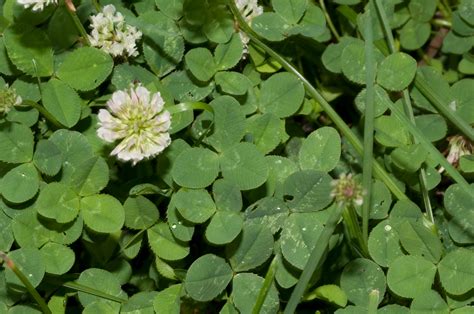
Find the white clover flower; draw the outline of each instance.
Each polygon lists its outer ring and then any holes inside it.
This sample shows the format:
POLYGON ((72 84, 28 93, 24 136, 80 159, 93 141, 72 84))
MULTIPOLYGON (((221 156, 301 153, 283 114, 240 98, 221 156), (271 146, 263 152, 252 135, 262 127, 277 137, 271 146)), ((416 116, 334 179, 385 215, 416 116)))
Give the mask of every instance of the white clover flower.
MULTIPOLYGON (((263 7, 258 5, 258 0, 235 0, 236 5, 246 22, 251 25, 253 19, 263 13, 263 7)), ((239 32, 240 37, 242 42, 244 46, 244 53, 248 53, 248 44, 250 40, 248 36, 244 32, 239 32)))
POLYGON ((333 189, 331 193, 331 197, 333 197, 337 203, 341 205, 343 204, 356 206, 360 206, 363 204, 363 200, 364 192, 362 186, 353 178, 352 174, 341 174, 338 180, 333 180, 331 183, 333 189))
POLYGON ((46 5, 47 6, 53 3, 53 4, 57 4, 58 1, 56 0, 17 0, 17 3, 24 6, 24 8, 27 8, 32 7, 32 11, 42 11, 46 5))
POLYGON ((136 43, 141 37, 142 33, 132 26, 126 24, 123 16, 120 12, 116 12, 116 9, 114 5, 106 5, 100 13, 91 17, 91 26, 92 30, 90 35, 87 35, 92 46, 97 47, 115 57, 120 56, 137 56, 138 54, 136 43))
MULTIPOLYGON (((474 145, 467 139, 460 135, 455 135, 455 136, 448 137, 449 146, 448 144, 447 154, 446 158, 449 163, 455 167, 457 167, 459 163, 460 158, 465 155, 474 154, 474 145)), ((441 173, 445 170, 444 167, 440 167, 438 172, 441 173)))
POLYGON ((22 103, 22 98, 16 94, 16 91, 7 84, 3 87, 5 88, 0 88, 0 114, 6 114, 10 111, 12 107, 19 105, 22 103))
POLYGON ((171 116, 169 112, 164 109, 164 102, 159 92, 152 95, 145 87, 139 86, 130 88, 129 91, 120 91, 114 92, 111 98, 107 103, 108 110, 102 109, 98 112, 99 126, 97 133, 98 137, 108 142, 112 142, 121 139, 121 141, 110 154, 116 155, 119 160, 126 161, 131 161, 133 165, 142 160, 153 157, 159 154, 172 142, 168 132, 171 124, 171 116))

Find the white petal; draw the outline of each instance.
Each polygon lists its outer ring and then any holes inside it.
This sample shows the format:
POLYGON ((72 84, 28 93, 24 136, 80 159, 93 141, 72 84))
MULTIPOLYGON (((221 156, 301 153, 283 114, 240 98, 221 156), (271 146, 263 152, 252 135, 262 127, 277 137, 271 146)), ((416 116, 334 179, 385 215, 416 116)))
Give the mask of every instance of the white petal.
POLYGON ((101 124, 107 123, 111 123, 113 121, 113 117, 108 111, 104 109, 100 109, 98 115, 97 114, 98 119, 101 124))
POLYGON ((138 86, 135 90, 135 93, 138 98, 138 102, 139 102, 147 106, 149 106, 150 100, 150 92, 146 88, 142 86, 138 86))
POLYGON ((153 95, 152 99, 150 103, 153 108, 155 113, 161 112, 164 106, 164 101, 162 97, 160 92, 158 92, 154 94, 153 95))
POLYGON ((97 129, 97 136, 107 142, 111 143, 121 137, 117 137, 117 133, 108 128, 102 127, 101 127, 97 129))
POLYGON ((113 111, 111 112, 117 113, 121 110, 123 105, 127 103, 129 101, 129 97, 127 93, 123 91, 118 91, 113 93, 111 99, 107 102, 107 106, 113 111))
POLYGON ((116 11, 116 9, 114 5, 110 4, 105 6, 104 6, 102 10, 102 11, 104 15, 108 15, 113 16, 116 11))

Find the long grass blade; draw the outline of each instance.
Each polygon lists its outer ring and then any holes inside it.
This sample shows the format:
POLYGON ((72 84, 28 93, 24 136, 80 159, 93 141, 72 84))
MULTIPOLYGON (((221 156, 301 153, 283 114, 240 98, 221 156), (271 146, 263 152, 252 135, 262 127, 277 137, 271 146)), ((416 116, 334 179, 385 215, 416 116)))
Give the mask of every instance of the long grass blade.
POLYGON ((388 106, 392 113, 404 124, 406 128, 416 139, 431 156, 435 161, 443 167, 451 178, 456 182, 464 189, 469 193, 473 192, 468 183, 465 179, 444 157, 421 132, 418 128, 416 128, 400 109, 394 105, 387 103, 388 106))
POLYGON ((283 313, 286 314, 290 314, 294 313, 316 268, 320 263, 324 253, 328 246, 329 241, 342 215, 343 206, 335 206, 322 232, 316 242, 317 244, 311 253, 311 254, 298 282, 293 290, 287 305, 283 313))
POLYGON ((474 142, 474 129, 463 119, 454 111, 447 105, 443 103, 443 102, 435 90, 432 89, 426 81, 426 80, 419 76, 415 77, 415 85, 418 89, 430 102, 445 118, 449 120, 451 124, 467 137, 469 140, 474 142))
POLYGON ((266 275, 265 278, 263 285, 259 292, 256 302, 252 310, 252 314, 259 314, 263 305, 267 295, 272 285, 275 276, 277 264, 277 257, 275 256, 270 265, 266 275))
MULTIPOLYGON (((368 227, 370 212, 372 193, 372 181, 373 165, 372 161, 373 157, 374 129, 374 117, 375 119, 374 109, 375 91, 374 93, 375 77, 375 67, 376 61, 374 55, 372 23, 366 22, 364 27, 365 33, 365 56, 366 78, 366 91, 364 123, 363 159, 362 183, 365 193, 366 193, 362 208, 362 235, 365 247, 368 240, 368 227)), ((366 12, 366 14, 373 14, 369 8, 366 12)))
MULTIPOLYGON (((384 32, 387 44, 391 53, 395 53, 396 51, 395 43, 390 25, 385 11, 380 0, 374 0, 376 9, 378 14, 381 25, 384 32)), ((435 223, 431 203, 429 196, 429 192, 427 188, 427 184, 426 165, 424 164, 419 171, 418 175, 419 177, 420 189, 425 207, 425 210, 430 218, 430 219, 433 224, 435 223)), ((413 125, 416 124, 410 97, 409 93, 406 88, 402 93, 404 109, 405 113, 410 120, 413 125)), ((417 144, 418 142, 415 137, 411 136, 412 142, 417 144)))

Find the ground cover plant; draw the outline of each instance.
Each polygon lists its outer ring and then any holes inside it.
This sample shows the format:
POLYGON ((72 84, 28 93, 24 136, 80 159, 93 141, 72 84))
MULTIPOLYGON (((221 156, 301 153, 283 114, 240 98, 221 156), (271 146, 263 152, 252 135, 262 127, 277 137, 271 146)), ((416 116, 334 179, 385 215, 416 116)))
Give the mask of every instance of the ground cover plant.
POLYGON ((473 128, 474 118, 474 0, 262 0, 107 0, 0 0, 0 260, 0 313, 458 313, 474 313, 474 186, 473 128))

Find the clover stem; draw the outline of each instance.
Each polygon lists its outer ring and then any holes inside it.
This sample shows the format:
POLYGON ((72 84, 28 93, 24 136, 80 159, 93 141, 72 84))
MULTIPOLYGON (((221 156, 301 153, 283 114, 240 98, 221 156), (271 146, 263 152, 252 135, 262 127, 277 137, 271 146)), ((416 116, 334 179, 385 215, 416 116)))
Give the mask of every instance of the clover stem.
POLYGON ((23 284, 32 297, 33 297, 40 307, 43 313, 50 314, 52 313, 44 300, 39 294, 28 279, 19 268, 17 268, 13 260, 8 257, 6 253, 0 251, 0 257, 8 268, 13 271, 13 272, 23 284))
POLYGON ((378 290, 374 289, 369 293, 368 312, 366 313, 371 314, 376 314, 377 312, 378 303, 379 299, 380 292, 378 290))
POLYGON ((76 13, 76 9, 72 1, 73 0, 64 0, 65 6, 75 25, 77 29, 83 38, 87 46, 91 46, 90 40, 89 39, 88 34, 76 13))
POLYGON ((99 0, 92 0, 92 3, 96 11, 99 12, 101 11, 101 7, 98 1, 99 0))
POLYGON ((323 11, 326 18, 327 23, 329 28, 331 32, 339 43, 340 39, 340 36, 337 31, 328 12, 327 11, 324 1, 325 0, 319 0, 319 2, 320 6, 323 11))
POLYGON ((57 129, 65 128, 67 128, 63 125, 57 120, 42 106, 35 102, 28 100, 24 100, 22 104, 22 106, 29 106, 39 111, 40 114, 57 129))
POLYGON ((448 4, 446 0, 442 0, 438 2, 438 9, 442 12, 443 16, 447 18, 451 18, 452 12, 449 3, 448 4))

